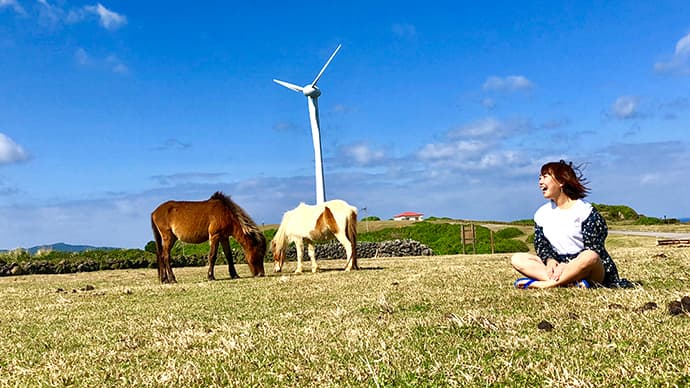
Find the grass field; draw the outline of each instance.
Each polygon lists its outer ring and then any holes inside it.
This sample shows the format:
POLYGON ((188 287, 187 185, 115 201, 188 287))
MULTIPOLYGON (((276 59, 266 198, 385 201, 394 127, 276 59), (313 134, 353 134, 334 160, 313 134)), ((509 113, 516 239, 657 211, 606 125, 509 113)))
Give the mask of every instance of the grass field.
MULTIPOLYGON (((690 294, 690 248, 656 247, 652 238, 612 236, 608 245, 623 277, 642 283, 640 288, 624 290, 598 289, 517 290, 511 285, 517 276, 509 267, 507 255, 465 255, 361 260, 362 271, 343 273, 344 260, 321 261, 322 272, 299 275, 270 273, 266 278, 250 278, 246 264, 237 266, 242 279, 228 281, 226 267, 217 268, 218 282, 205 282, 205 268, 175 268, 178 285, 158 285, 155 270, 127 270, 59 275, 0 277, 0 386, 177 386, 181 387, 252 386, 690 386, 690 315, 669 315, 667 303, 690 294)), ((294 263, 287 263, 287 272, 294 268, 294 263)))

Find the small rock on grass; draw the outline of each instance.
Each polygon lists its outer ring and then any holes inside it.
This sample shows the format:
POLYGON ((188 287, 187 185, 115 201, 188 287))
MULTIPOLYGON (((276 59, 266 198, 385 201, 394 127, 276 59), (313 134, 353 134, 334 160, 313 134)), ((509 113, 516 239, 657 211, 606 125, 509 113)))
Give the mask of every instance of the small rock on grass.
POLYGON ((549 331, 553 330, 554 326, 549 322, 545 320, 542 320, 537 326, 539 330, 548 331, 549 331))
POLYGON ((668 308, 668 312, 672 315, 678 315, 682 313, 683 311, 682 305, 680 301, 674 300, 669 303, 668 308))
POLYGON ((683 313, 690 313, 690 296, 685 295, 680 300, 676 300, 672 301, 668 304, 668 310, 669 314, 674 315, 679 315, 683 313))

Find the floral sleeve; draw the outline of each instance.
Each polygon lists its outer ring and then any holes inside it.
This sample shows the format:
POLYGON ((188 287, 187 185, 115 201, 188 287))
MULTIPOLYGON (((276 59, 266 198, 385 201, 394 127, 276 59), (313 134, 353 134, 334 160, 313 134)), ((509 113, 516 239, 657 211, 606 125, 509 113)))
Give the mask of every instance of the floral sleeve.
POLYGON ((537 256, 539 256, 545 265, 548 258, 556 259, 557 255, 552 245, 545 236, 543 232, 543 228, 535 224, 535 231, 534 244, 537 256))
POLYGON ((593 208, 590 214, 582 224, 582 229, 584 249, 594 251, 602 258, 608 255, 605 249, 605 243, 608 233, 608 228, 605 220, 596 209, 593 208))

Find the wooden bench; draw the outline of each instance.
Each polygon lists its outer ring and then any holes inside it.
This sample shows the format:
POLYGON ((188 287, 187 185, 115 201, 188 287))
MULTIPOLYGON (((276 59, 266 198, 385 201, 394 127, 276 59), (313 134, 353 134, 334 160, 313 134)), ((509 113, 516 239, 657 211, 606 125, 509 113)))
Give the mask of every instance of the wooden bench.
POLYGON ((681 247, 688 246, 690 246, 690 239, 658 239, 656 243, 658 247, 659 246, 673 245, 681 247))

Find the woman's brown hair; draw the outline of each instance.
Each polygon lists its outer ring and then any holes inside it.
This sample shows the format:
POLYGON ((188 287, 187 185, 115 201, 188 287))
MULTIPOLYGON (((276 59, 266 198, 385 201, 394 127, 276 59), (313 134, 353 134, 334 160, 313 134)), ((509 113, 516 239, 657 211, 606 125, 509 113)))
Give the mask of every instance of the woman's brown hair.
POLYGON ((571 199, 580 199, 584 198, 589 194, 590 190, 586 185, 589 183, 583 175, 581 171, 582 165, 573 166, 572 162, 566 163, 563 159, 558 162, 551 162, 544 164, 541 168, 540 174, 544 175, 548 174, 552 175, 554 179, 563 185, 562 188, 563 192, 571 199))

